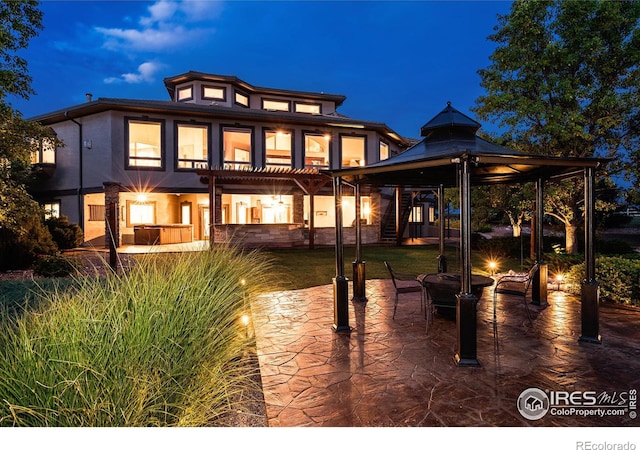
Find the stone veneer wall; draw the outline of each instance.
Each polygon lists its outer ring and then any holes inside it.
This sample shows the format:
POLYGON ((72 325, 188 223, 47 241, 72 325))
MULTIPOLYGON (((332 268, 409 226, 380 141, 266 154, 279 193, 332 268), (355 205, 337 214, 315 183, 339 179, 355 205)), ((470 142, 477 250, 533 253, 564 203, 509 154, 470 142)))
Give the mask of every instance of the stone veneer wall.
MULTIPOLYGON (((229 224, 227 225, 215 225, 215 243, 230 242, 249 247, 281 248, 288 247, 303 247, 309 245, 308 236, 309 230, 298 224, 249 224, 245 225, 229 224)), ((333 246, 335 242, 335 228, 316 228, 315 246, 333 246)), ((379 242, 379 227, 375 225, 362 225, 362 244, 373 244, 379 242)), ((343 232, 344 245, 355 245, 355 227, 344 227, 343 232)))

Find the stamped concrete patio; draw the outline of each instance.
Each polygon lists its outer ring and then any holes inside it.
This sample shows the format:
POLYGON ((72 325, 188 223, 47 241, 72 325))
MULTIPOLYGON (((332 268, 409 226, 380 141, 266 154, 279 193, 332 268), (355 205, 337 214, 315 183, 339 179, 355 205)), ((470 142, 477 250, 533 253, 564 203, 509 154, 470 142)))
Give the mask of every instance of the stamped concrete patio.
POLYGON ((457 367, 453 358, 456 345, 456 320, 435 314, 427 333, 418 295, 401 295, 396 318, 392 320, 394 292, 390 280, 367 280, 367 302, 349 302, 351 333, 333 332, 333 293, 331 285, 293 291, 276 292, 261 297, 252 307, 268 423, 270 427, 334 426, 338 427, 473 426, 639 426, 640 422, 627 408, 622 416, 586 417, 575 414, 562 416, 549 414, 536 421, 525 419, 516 408, 517 397, 527 388, 538 388, 544 391, 593 391, 614 396, 640 387, 640 312, 604 306, 600 310, 601 345, 580 342, 580 305, 578 297, 551 290, 547 309, 531 306, 533 323, 529 325, 522 299, 498 296, 497 321, 493 320, 493 288, 486 288, 478 306, 478 328, 477 353, 482 367, 457 367))

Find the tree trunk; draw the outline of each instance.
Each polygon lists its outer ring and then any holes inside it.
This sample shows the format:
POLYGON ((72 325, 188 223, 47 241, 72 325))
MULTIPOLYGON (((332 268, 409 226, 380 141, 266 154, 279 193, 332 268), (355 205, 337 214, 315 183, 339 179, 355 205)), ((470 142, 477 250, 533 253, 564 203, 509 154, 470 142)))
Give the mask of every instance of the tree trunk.
POLYGON ((565 227, 565 248, 566 252, 570 254, 574 254, 578 252, 577 237, 577 227, 574 225, 566 222, 565 227))
POLYGON ((521 228, 521 223, 516 223, 512 225, 513 233, 513 237, 519 237, 521 236, 522 226, 521 228))

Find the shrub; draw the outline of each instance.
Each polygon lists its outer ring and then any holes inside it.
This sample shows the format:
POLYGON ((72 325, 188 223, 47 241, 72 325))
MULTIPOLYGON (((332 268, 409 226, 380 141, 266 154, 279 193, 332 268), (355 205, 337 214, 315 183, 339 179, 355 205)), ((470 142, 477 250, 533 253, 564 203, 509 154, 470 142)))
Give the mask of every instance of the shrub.
POLYGON ((81 266, 81 262, 76 258, 59 254, 57 255, 42 255, 37 258, 33 266, 34 274, 49 277, 65 277, 76 273, 76 272, 81 266))
POLYGON ((0 324, 0 426, 196 426, 211 425, 228 411, 243 407, 236 400, 252 379, 247 369, 245 356, 253 343, 239 317, 248 311, 249 300, 269 285, 269 265, 258 253, 242 254, 230 247, 215 250, 171 255, 146 255, 128 272, 121 276, 109 274, 106 279, 90 278, 78 279, 80 286, 70 291, 57 291, 51 294, 47 306, 12 320, 5 318, 0 324))
MULTIPOLYGON (((603 256, 596 259, 596 280, 598 281, 600 289, 600 298, 602 301, 620 304, 640 306, 640 260, 621 257, 605 257, 603 256)), ((583 262, 572 267, 568 274, 567 280, 569 288, 572 293, 579 294, 581 284, 585 277, 585 267, 583 262)))
POLYGON ((70 223, 65 215, 58 218, 50 218, 45 221, 45 224, 49 230, 54 241, 60 250, 76 248, 82 244, 83 240, 83 233, 81 227, 74 223, 70 223))
POLYGON ((53 240, 50 233, 43 223, 39 216, 34 215, 21 224, 20 233, 10 229, 4 228, 0 228, 0 271, 4 271, 14 269, 23 269, 31 267, 38 254, 55 254, 58 250, 57 246, 53 240))

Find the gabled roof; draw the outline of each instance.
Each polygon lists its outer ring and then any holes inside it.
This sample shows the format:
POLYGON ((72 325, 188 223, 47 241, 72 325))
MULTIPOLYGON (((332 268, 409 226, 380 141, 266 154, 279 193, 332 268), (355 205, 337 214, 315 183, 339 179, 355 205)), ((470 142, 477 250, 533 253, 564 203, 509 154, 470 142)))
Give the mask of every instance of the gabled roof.
POLYGON ((573 158, 526 154, 492 143, 476 135, 476 131, 480 128, 480 124, 456 110, 448 102, 447 107, 421 128, 427 133, 425 138, 404 152, 382 161, 359 168, 332 170, 326 172, 335 177, 339 176, 354 182, 366 182, 377 185, 410 186, 457 186, 458 164, 464 160, 470 160, 471 184, 520 183, 540 179, 559 178, 573 176, 579 173, 586 167, 597 167, 609 160, 594 158, 573 158))

